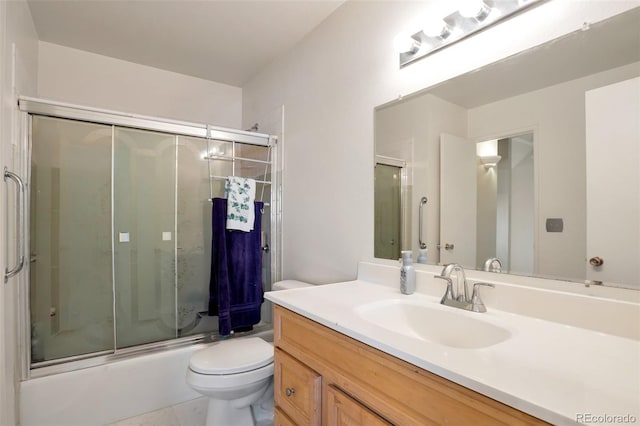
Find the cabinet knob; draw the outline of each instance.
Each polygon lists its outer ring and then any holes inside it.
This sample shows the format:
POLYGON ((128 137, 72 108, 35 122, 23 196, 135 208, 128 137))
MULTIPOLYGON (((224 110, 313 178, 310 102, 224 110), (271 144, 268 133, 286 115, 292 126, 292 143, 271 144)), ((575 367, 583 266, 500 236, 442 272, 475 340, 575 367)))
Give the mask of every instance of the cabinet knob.
POLYGON ((291 395, 295 394, 295 389, 293 388, 286 388, 285 392, 287 397, 293 396, 291 395))

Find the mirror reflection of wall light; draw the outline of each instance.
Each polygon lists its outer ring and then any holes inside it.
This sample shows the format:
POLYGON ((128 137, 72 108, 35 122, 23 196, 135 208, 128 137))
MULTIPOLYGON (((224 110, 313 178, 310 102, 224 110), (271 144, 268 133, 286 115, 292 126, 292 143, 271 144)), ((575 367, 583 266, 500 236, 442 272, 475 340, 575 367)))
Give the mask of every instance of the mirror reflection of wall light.
POLYGON ((394 39, 394 46, 399 55, 401 68, 436 51, 463 39, 481 30, 489 27, 527 9, 544 0, 462 0, 458 10, 443 18, 433 16, 426 20, 422 29, 412 35, 401 33, 394 39))
POLYGON ((482 163, 487 170, 494 168, 495 168, 500 161, 502 157, 499 155, 493 155, 489 156, 481 156, 479 157, 482 163))

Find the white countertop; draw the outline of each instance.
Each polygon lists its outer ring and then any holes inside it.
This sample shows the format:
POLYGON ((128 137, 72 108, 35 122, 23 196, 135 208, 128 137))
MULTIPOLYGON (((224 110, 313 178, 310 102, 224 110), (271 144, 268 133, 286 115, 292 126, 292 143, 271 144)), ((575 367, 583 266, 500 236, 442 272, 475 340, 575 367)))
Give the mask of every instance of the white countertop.
POLYGON ((266 293, 265 297, 275 303, 328 327, 426 370, 553 424, 640 424, 640 342, 585 329, 493 309, 488 305, 488 312, 480 314, 439 305, 439 298, 419 293, 403 296, 397 288, 360 281, 352 281, 313 287, 266 293), (433 304, 436 309, 447 309, 463 315, 508 329, 512 335, 508 340, 485 348, 473 349, 454 348, 410 337, 379 326, 362 318, 355 309, 360 305, 393 299, 409 300, 413 303, 433 304), (612 416, 626 416, 636 422, 622 421, 612 416))

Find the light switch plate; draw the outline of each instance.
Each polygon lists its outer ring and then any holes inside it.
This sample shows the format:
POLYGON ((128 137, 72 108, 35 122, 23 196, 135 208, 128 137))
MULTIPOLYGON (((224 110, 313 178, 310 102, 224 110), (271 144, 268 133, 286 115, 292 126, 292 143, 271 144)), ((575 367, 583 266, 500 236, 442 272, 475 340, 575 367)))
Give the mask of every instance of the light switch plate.
POLYGON ((120 232, 119 235, 119 242, 129 242, 130 240, 130 236, 128 232, 120 232))
POLYGON ((546 231, 549 232, 563 232, 563 219, 561 218, 547 218, 546 221, 546 231))
POLYGON ((172 237, 171 232, 162 232, 162 240, 165 241, 171 241, 172 237))

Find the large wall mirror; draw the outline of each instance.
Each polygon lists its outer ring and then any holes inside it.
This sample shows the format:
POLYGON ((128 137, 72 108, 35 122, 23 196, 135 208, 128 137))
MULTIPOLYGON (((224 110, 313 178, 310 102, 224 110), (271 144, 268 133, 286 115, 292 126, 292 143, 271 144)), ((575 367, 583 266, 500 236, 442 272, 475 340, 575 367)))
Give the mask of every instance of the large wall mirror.
POLYGON ((397 259, 402 249, 412 249, 416 258, 421 246, 429 264, 459 263, 468 268, 640 289, 640 8, 636 8, 566 36, 395 101, 375 108, 375 257, 397 259))

